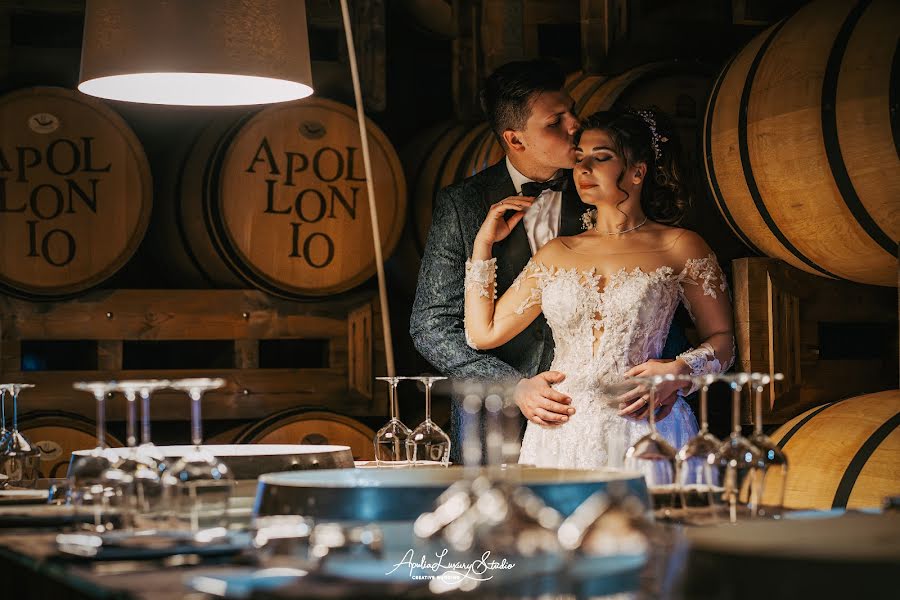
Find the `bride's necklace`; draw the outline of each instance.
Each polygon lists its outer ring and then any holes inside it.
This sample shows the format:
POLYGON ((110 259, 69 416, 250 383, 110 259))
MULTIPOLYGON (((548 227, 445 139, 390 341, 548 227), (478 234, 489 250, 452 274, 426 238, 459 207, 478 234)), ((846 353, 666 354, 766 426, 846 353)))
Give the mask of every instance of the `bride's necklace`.
POLYGON ((647 223, 648 219, 646 216, 643 221, 637 225, 628 229, 623 230, 619 231, 601 231, 597 229, 595 230, 599 233, 612 236, 613 235, 621 235, 638 229, 647 223))

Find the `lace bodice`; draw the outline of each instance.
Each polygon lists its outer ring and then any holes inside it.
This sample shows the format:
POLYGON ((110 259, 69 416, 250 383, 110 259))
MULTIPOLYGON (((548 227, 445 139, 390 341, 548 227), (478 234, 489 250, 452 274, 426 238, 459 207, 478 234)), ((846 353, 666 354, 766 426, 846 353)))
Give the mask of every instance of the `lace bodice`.
POLYGON ((618 378, 631 367, 660 356, 673 315, 679 302, 683 302, 690 312, 691 307, 685 292, 686 286, 698 286, 704 295, 714 298, 727 290, 724 277, 714 255, 704 258, 690 259, 679 274, 667 265, 648 272, 638 268, 630 270, 622 269, 607 277, 597 275, 594 269, 585 271, 548 266, 531 259, 512 285, 519 292, 524 284, 529 288, 527 297, 515 308, 518 315, 538 304, 552 329, 555 345, 555 357, 552 369, 564 372, 569 379, 578 378, 582 385, 591 385, 600 377, 618 378))
MULTIPOLYGON (((542 311, 553 333, 555 352, 550 370, 563 372, 565 379, 553 387, 570 397, 577 413, 563 426, 543 427, 530 421, 523 440, 520 462, 542 466, 593 468, 600 466, 621 466, 626 447, 647 432, 647 423, 618 416, 618 398, 606 396, 607 383, 619 382, 628 370, 660 356, 678 303, 697 310, 698 331, 708 336, 700 346, 680 355, 695 374, 718 372, 728 369, 734 357, 733 338, 724 328, 722 316, 728 313, 726 280, 714 256, 690 258, 679 271, 668 265, 651 270, 623 269, 606 276, 597 274, 596 269, 584 270, 548 265, 533 257, 501 299, 495 300, 496 261, 470 261, 467 265, 466 288, 466 334, 472 324, 475 340, 497 345, 542 311)), ((660 433, 679 448, 696 430, 696 423, 684 399, 677 399, 669 416, 658 424, 660 433)))

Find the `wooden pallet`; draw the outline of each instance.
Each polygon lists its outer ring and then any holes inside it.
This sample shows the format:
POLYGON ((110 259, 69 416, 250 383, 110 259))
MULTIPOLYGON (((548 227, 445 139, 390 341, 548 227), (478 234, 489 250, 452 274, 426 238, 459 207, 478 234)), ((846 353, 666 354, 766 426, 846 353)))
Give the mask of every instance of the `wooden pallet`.
MULTIPOLYGON (((813 276, 772 258, 746 258, 733 261, 735 331, 738 355, 737 370, 784 373, 786 379, 768 390, 763 407, 763 423, 781 424, 812 407, 840 399, 897 387, 898 377, 897 334, 898 330, 897 289, 851 283, 813 276), (872 345, 868 348, 853 348, 855 340, 862 340, 872 345), (848 340, 847 344, 834 343, 842 336, 848 340)), ((749 396, 743 404, 743 423, 753 423, 749 396)))
MULTIPOLYGON (((38 387, 22 393, 20 411, 65 410, 94 418, 94 401, 88 394, 72 390, 73 381, 211 376, 226 378, 227 386, 204 397, 203 419, 257 419, 296 406, 320 407, 351 415, 387 414, 387 398, 381 386, 375 386, 372 378, 386 371, 377 298, 367 291, 314 302, 291 302, 249 290, 101 290, 66 302, 33 302, 0 296, 0 381, 28 381, 38 387), (145 369, 128 356, 134 342, 186 342, 212 340, 234 345, 231 364, 223 368, 145 369), (95 356, 96 368, 77 370, 23 370, 23 342, 87 340, 95 356), (269 368, 260 365, 260 346, 267 340, 311 340, 322 353, 311 367, 269 368)), ((163 390, 153 396, 153 419, 189 419, 189 406, 186 394, 163 390)), ((107 415, 110 420, 123 420, 125 413, 124 401, 119 396, 108 402, 107 415)))

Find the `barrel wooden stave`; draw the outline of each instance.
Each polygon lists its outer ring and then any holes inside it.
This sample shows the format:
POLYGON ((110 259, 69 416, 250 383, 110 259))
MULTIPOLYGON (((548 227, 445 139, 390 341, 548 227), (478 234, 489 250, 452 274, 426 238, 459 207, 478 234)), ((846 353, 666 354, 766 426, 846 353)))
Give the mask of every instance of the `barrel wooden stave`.
POLYGON ((753 39, 722 74, 719 88, 707 113, 707 174, 723 212, 736 232, 761 251, 814 274, 879 285, 896 285, 896 241, 900 236, 900 216, 896 201, 900 188, 900 164, 891 137, 889 94, 891 54, 900 17, 887 0, 871 2, 859 13, 857 3, 825 0, 809 4, 789 19, 753 39), (851 28, 845 52, 840 52, 847 26, 851 28))
POLYGON ((350 447, 355 460, 374 460, 374 442, 375 432, 355 419, 328 411, 308 411, 288 410, 270 416, 256 425, 244 430, 237 439, 237 443, 283 444, 345 445, 350 447))
MULTIPOLYGON (((840 148, 865 148, 865 152, 841 153, 849 177, 865 210, 880 224, 900 224, 900 204, 895 195, 884 194, 882 189, 900 190, 900 168, 885 169, 883 165, 896 164, 899 140, 894 139, 892 128, 884 126, 883 113, 886 105, 878 99, 890 98, 891 72, 892 63, 872 59, 872 50, 897 45, 897 28, 896 7, 887 2, 879 2, 872 5, 862 16, 845 52, 845 62, 857 68, 842 70, 837 87, 836 121, 840 148)), ((900 233, 896 228, 892 232, 895 243, 900 233)))
MULTIPOLYGON (((808 410, 780 427, 771 437, 785 451, 789 466, 787 486, 785 493, 785 507, 797 509, 830 509, 834 507, 845 507, 853 509, 880 507, 885 497, 900 494, 900 431, 895 424, 900 411, 900 390, 889 390, 844 400, 808 410), (872 437, 887 432, 886 437, 872 437), (842 484, 850 490, 840 489, 842 484), (793 431, 785 443, 785 437, 793 431)), ((781 490, 777 477, 767 477, 764 503, 776 502, 781 490)))
POLYGON ((0 99, 0 163, 15 173, 2 181, 5 211, 0 223, 0 289, 26 298, 55 299, 75 295, 97 285, 117 272, 137 250, 149 223, 152 201, 152 184, 148 161, 136 136, 120 116, 101 102, 64 88, 38 87, 11 92, 0 99))
MULTIPOLYGON (((375 273, 371 218, 356 113, 351 108, 324 98, 275 106, 260 111, 239 128, 225 152, 219 177, 218 197, 212 199, 209 212, 231 264, 253 282, 292 295, 320 296, 343 292, 364 282, 375 273)), ((397 244, 405 218, 406 186, 401 163, 385 134, 369 120, 367 127, 382 250, 388 257, 397 244)))
MULTIPOLYGON (((376 273, 370 209, 357 118, 354 109, 333 101, 320 98, 276 105, 260 111, 214 115, 194 141, 179 170, 174 214, 183 249, 176 257, 182 272, 199 274, 209 286, 232 288, 250 285, 277 296, 299 300, 342 293, 360 285, 376 273), (292 174, 286 173, 289 159, 292 174)), ((386 260, 397 246, 406 218, 406 184, 399 158, 387 137, 372 121, 367 121, 382 252, 386 260)))

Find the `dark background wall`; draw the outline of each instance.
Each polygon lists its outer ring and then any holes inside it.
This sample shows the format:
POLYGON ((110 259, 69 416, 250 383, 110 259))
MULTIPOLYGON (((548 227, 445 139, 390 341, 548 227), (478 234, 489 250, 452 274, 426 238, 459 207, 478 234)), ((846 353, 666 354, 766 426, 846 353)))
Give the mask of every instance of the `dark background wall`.
MULTIPOLYGON (((701 66, 713 75, 753 36, 806 3, 801 0, 580 0, 434 0, 431 5, 397 0, 352 1, 368 116, 383 129, 398 153, 436 123, 478 120, 475 98, 479 81, 498 64, 514 58, 555 57, 569 73, 583 69, 611 77, 645 63, 676 60, 701 66)), ((0 0, 0 94, 32 86, 77 87, 85 2, 77 0, 0 0)), ((164 176, 174 153, 185 150, 206 122, 242 114, 244 109, 203 109, 141 106, 110 102, 134 130, 148 154, 151 170, 157 177, 157 196, 165 194, 164 176)), ((307 0, 313 73, 317 94, 352 105, 349 70, 336 0, 307 0)), ((407 329, 418 264, 412 223, 387 266, 397 370, 408 373, 432 370, 414 351, 407 329)), ((146 243, 124 269, 102 286, 110 288, 187 288, 203 286, 202 281, 176 276, 156 256, 160 235, 152 223, 146 243)), ((735 240, 726 227, 722 227, 721 250, 728 259, 751 254, 735 240)), ((416 397, 403 402, 410 421, 417 421, 421 407, 416 397)), ((698 190, 699 206, 714 211, 704 189, 698 190)), ((446 405, 437 407, 438 421, 446 417, 446 405)), ((361 287, 374 290, 374 280, 361 287)))

